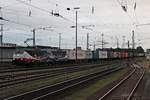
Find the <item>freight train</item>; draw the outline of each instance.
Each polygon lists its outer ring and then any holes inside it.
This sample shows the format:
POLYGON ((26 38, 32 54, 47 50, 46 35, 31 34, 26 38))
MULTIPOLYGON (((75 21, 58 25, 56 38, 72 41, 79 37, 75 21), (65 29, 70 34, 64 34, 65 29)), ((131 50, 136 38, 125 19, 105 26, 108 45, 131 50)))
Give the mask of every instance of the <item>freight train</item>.
MULTIPOLYGON (((14 52, 13 59, 13 64, 18 65, 23 65, 46 64, 50 65, 52 64, 56 64, 61 63, 59 64, 66 63, 74 63, 76 58, 76 50, 74 49, 65 49, 47 50, 33 49, 31 50, 27 50, 19 51, 15 53, 14 52)), ((141 53, 140 55, 136 52, 136 48, 135 50, 131 49, 114 49, 110 48, 100 49, 96 49, 95 51, 87 50, 83 50, 80 48, 78 48, 77 53, 77 57, 78 61, 95 61, 115 59, 125 59, 133 57, 141 56, 141 53)))
POLYGON ((68 60, 66 58, 66 52, 61 50, 50 51, 37 49, 31 49, 29 50, 24 50, 18 51, 13 54, 13 58, 12 63, 16 65, 35 65, 39 64, 38 65, 42 64, 46 64, 51 65, 49 64, 54 64, 54 63, 59 61, 60 62, 68 60))

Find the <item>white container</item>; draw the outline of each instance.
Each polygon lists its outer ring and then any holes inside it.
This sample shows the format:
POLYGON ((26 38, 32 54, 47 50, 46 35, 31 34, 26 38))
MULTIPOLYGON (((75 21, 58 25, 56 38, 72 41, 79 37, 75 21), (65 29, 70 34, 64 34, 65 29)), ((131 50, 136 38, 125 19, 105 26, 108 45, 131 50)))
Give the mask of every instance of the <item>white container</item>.
POLYGON ((107 51, 99 51, 99 58, 102 59, 108 58, 107 53, 107 51))
POLYGON ((86 58, 84 59, 92 59, 93 58, 92 51, 86 51, 86 58))
MULTIPOLYGON (((76 51, 74 50, 67 50, 67 58, 71 60, 75 60, 76 58, 76 51)), ((86 59, 86 51, 82 50, 77 50, 77 59, 86 59)))

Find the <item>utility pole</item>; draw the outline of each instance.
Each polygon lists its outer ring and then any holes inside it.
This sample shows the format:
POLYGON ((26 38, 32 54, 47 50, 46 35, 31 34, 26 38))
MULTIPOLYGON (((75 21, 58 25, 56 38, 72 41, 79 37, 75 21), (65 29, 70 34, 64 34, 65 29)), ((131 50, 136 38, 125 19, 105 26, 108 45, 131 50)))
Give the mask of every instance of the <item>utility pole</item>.
POLYGON ((134 30, 132 32, 132 49, 135 49, 135 41, 134 30))
POLYGON ((104 47, 104 38, 103 40, 104 34, 103 33, 101 34, 102 38, 102 51, 104 47))
POLYGON ((135 45, 135 41, 134 30, 132 32, 132 44, 133 56, 134 58, 134 53, 135 45))
MULTIPOLYGON (((1 63, 3 63, 3 26, 2 21, 0 25, 1 27, 1 31, 0 29, 1 33, 0 38, 1 39, 0 41, 1 43, 0 42, 1 48, 1 52, 0 50, 1 56, 0 54, 1 59, 1 63)), ((0 7, 0 17, 2 17, 3 19, 2 7, 0 7)))
POLYGON ((3 24, 0 24, 1 26, 1 31, 0 29, 1 33, 0 37, 1 41, 0 39, 1 45, 1 57, 0 55, 1 59, 1 63, 3 63, 3 47, 2 49, 3 45, 3 24))
POLYGON ((0 39, 1 45, 2 48, 3 44, 3 24, 0 24, 1 28, 0 32, 1 31, 0 39))
POLYGON ((94 52, 96 49, 96 47, 95 40, 93 46, 94 52))
MULTIPOLYGON (((75 23, 76 21, 75 30, 75 59, 77 62, 77 42, 78 44, 77 36, 78 24, 77 26, 78 22, 78 11, 76 11, 80 9, 80 7, 74 7, 74 10, 76 10, 75 14, 76 18, 75 23)), ((70 8, 67 8, 67 10, 70 10, 70 8)))
POLYGON ((87 33, 87 50, 89 50, 89 33, 87 33))
POLYGON ((130 50, 129 52, 130 44, 129 39, 127 43, 128 47, 128 60, 127 64, 129 65, 129 59, 130 53, 129 55, 130 50))
POLYGON ((125 48, 125 36, 123 36, 122 47, 123 48, 125 48))
POLYGON ((128 50, 130 48, 130 44, 129 39, 127 45, 128 43, 128 50))
POLYGON ((141 40, 139 38, 138 40, 138 46, 142 45, 141 44, 141 40))
POLYGON ((61 33, 59 33, 59 49, 61 49, 61 33))
POLYGON ((116 37, 115 36, 116 40, 116 45, 118 49, 119 47, 119 39, 116 37))
POLYGON ((77 38, 77 28, 78 30, 77 26, 78 28, 77 22, 78 24, 77 19, 78 21, 77 15, 78 17, 78 12, 76 10, 76 36, 75 34, 76 40, 75 42, 76 46, 75 56, 76 54, 75 58, 77 62, 77 41, 78 43, 77 38))
POLYGON ((119 48, 119 39, 117 37, 117 48, 119 48))
POLYGON ((35 29, 32 30, 33 34, 33 46, 34 48, 36 44, 35 41, 35 29))

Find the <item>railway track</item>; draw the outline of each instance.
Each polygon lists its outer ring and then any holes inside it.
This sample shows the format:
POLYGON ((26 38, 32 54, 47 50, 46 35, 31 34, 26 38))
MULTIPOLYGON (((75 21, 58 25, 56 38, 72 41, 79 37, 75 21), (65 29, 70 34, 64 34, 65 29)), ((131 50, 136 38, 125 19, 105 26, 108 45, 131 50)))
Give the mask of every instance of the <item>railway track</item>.
POLYGON ((141 68, 139 68, 135 67, 133 71, 129 74, 117 84, 102 96, 97 100, 131 100, 131 99, 133 95, 136 90, 136 89, 140 83, 144 75, 145 71, 145 69, 141 68))
POLYGON ((47 68, 42 67, 44 68, 17 68, 4 70, 0 70, 0 75, 5 74, 3 75, 10 74, 20 72, 25 72, 30 71, 34 72, 48 70, 54 71, 57 70, 65 69, 66 68, 66 69, 69 68, 67 69, 74 68, 79 68, 80 66, 80 68, 84 67, 95 66, 99 66, 97 65, 101 66, 108 65, 112 65, 110 64, 88 64, 86 65, 79 65, 67 67, 56 68, 46 67, 47 68))
POLYGON ((91 65, 87 64, 89 65, 78 66, 80 65, 76 66, 67 67, 59 68, 51 68, 39 69, 33 70, 32 67, 29 71, 29 69, 13 69, 8 71, 4 71, 0 70, 0 82, 5 80, 9 80, 14 79, 19 76, 19 77, 23 76, 27 76, 26 77, 30 75, 31 76, 32 75, 46 73, 52 73, 50 72, 55 73, 60 72, 64 70, 67 71, 67 70, 71 70, 74 69, 72 70, 77 69, 84 69, 92 67, 95 68, 96 67, 105 66, 114 65, 112 64, 89 64, 91 65))
POLYGON ((53 96, 57 96, 57 94, 61 93, 66 90, 69 89, 70 89, 76 86, 84 84, 87 82, 88 82, 101 77, 109 74, 119 70, 124 69, 121 67, 115 67, 113 68, 105 69, 101 71, 97 72, 87 75, 76 78, 70 79, 56 84, 44 87, 37 90, 32 91, 28 92, 22 94, 7 98, 5 100, 31 100, 31 99, 36 100, 41 100, 51 98, 53 96))
MULTIPOLYGON (((74 67, 81 66, 92 65, 90 64, 73 64, 71 65, 65 65, 67 66, 63 65, 60 65, 60 67, 56 66, 50 66, 52 67, 48 66, 44 66, 36 67, 32 67, 18 66, 8 67, 6 66, 1 68, 0 66, 0 73, 4 73, 13 72, 24 71, 35 70, 39 69, 37 70, 51 69, 58 69, 60 68, 71 67, 69 66, 74 67)), ((99 64, 100 66, 100 63, 95 63, 98 64, 99 64)), ((102 65, 106 65, 105 64, 101 64, 102 65)))
POLYGON ((20 70, 17 70, 15 73, 13 69, 12 72, 6 72, 0 73, 0 79, 2 80, 6 78, 13 78, 19 76, 24 76, 28 75, 39 74, 53 72, 53 73, 56 72, 54 73, 65 70, 77 69, 82 68, 80 69, 85 68, 100 66, 100 64, 94 64, 92 65, 85 65, 81 67, 82 66, 74 66, 70 67, 56 68, 43 69, 31 70, 33 69, 29 70, 24 70, 26 71, 22 70, 24 71, 20 70))
MULTIPOLYGON (((53 77, 59 75, 61 75, 62 73, 62 75, 66 73, 70 73, 79 71, 88 70, 97 66, 96 64, 96 66, 92 66, 82 67, 75 67, 77 68, 72 67, 64 69, 48 71, 47 70, 43 72, 37 73, 39 74, 35 73, 32 75, 28 75, 28 77, 25 73, 25 76, 20 78, 12 79, 8 80, 0 81, 0 88, 6 87, 9 86, 18 84, 31 81, 42 79, 47 78, 53 77)), ((110 68, 113 67, 111 66, 113 65, 109 66, 106 67, 110 68)), ((102 67, 103 70, 106 66, 103 66, 105 67, 102 67)))
MULTIPOLYGON (((23 71, 38 70, 52 69, 54 69, 52 70, 58 69, 70 67, 74 67, 85 66, 90 66, 91 64, 92 63, 87 63, 85 64, 78 64, 64 65, 53 66, 49 67, 51 66, 45 67, 47 66, 33 67, 29 67, 15 66, 13 64, 13 67, 8 67, 6 66, 1 68, 0 66, 0 74, 4 73, 8 73, 11 72, 9 73, 23 71)), ((115 61, 111 62, 103 63, 99 64, 101 63, 95 63, 91 65, 101 65, 101 66, 105 65, 109 65, 113 63, 118 63, 118 61, 115 61)))

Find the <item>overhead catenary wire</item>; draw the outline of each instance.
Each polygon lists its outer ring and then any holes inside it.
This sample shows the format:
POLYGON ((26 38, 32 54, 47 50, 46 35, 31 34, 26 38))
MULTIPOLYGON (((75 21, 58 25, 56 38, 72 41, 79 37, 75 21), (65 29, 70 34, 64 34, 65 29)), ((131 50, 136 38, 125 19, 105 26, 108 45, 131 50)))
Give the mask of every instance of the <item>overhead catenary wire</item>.
MULTIPOLYGON (((20 23, 7 19, 3 18, 2 14, 2 10, 1 12, 1 15, 0 20, 3 21, 4 21, 12 23, 19 25, 27 26, 27 27, 31 28, 31 25, 27 25, 27 24, 20 23)), ((46 30, 47 27, 41 29, 46 30)), ((23 31, 25 31, 24 29, 23 31)), ((17 28, 17 30, 18 30, 18 29, 17 28)), ((21 30, 22 30, 22 29, 21 28, 21 30)))
POLYGON ((136 24, 140 24, 139 23, 138 17, 136 12, 137 10, 137 0, 135 0, 133 5, 134 15, 136 22, 136 24))
POLYGON ((1 6, 0 8, 0 17, 2 18, 3 17, 2 8, 1 6))
POLYGON ((41 8, 37 6, 35 6, 24 1, 20 0, 15 0, 17 1, 28 6, 32 7, 45 12, 51 14, 53 13, 45 9, 41 8))
POLYGON ((27 24, 21 23, 16 22, 11 20, 6 20, 6 21, 16 24, 25 26, 31 28, 32 26, 27 24))
MULTIPOLYGON (((31 25, 26 24, 17 22, 15 21, 9 20, 2 17, 0 17, 0 20, 5 21, 16 24, 26 26, 33 29, 33 27, 31 27, 31 25)), ((41 27, 44 29, 42 30, 47 30, 47 28, 52 28, 48 26, 45 27, 41 27)), ((22 30, 22 29, 18 29, 21 30, 22 30)), ((25 30, 23 30, 23 31, 24 31, 25 30)))
POLYGON ((0 21, 1 20, 12 23, 25 26, 28 27, 32 28, 31 27, 31 25, 29 25, 21 23, 20 23, 7 19, 2 18, 4 17, 0 17, 0 21))
MULTIPOLYGON (((32 13, 31 10, 30 6, 29 9, 28 17, 29 16, 30 17, 32 13)), ((31 4, 31 0, 29 0, 30 5, 31 4)))
POLYGON ((18 23, 18 22, 12 20, 6 19, 3 17, 2 8, 1 6, 0 8, 0 20, 3 21, 4 21, 16 24, 21 25, 28 27, 31 27, 31 25, 26 24, 22 23, 18 23))
MULTIPOLYGON (((93 30, 91 27, 91 32, 93 30)), ((24 0, 19 0, 22 1, 24 0)), ((29 4, 30 4, 30 3, 29 2, 29 4)), ((72 22, 73 22, 73 21, 72 20, 72 22)), ((83 28, 83 27, 82 26, 82 28, 83 28)), ((90 29, 89 28, 89 30, 90 30, 90 29)))
MULTIPOLYGON (((15 9, 3 8, 3 12, 8 14, 11 15, 15 15, 19 17, 20 15, 24 17, 30 17, 28 15, 24 14, 25 12, 20 9, 16 10, 15 9)), ((33 17, 33 16, 32 15, 32 17, 33 17)))
MULTIPOLYGON (((131 11, 133 11, 133 17, 134 17, 134 19, 129 15, 128 10, 125 11, 126 14, 128 15, 128 17, 131 19, 132 23, 133 23, 134 29, 133 30, 135 31, 135 30, 137 30, 137 25, 139 22, 136 14, 137 3, 136 0, 135 1, 133 1, 133 3, 129 0, 131 4, 132 7, 131 11), (134 20, 135 19, 135 20, 134 20)), ((122 6, 122 4, 119 2, 119 0, 116 1, 122 6)), ((126 0, 126 7, 128 2, 127 2, 127 0, 126 0)))
POLYGON ((144 24, 140 24, 136 25, 137 27, 141 26, 145 26, 150 25, 150 23, 146 23, 144 24))
MULTIPOLYGON (((58 16, 56 12, 56 15, 54 12, 50 12, 50 11, 42 8, 34 5, 25 1, 19 0, 15 0, 21 3, 34 8, 42 11, 53 15, 54 13, 54 16, 63 18, 64 20, 74 23, 76 22, 64 17, 58 13, 58 16)), ((83 25, 77 24, 83 29, 84 29, 88 30, 93 31, 93 29, 88 27, 84 27, 83 25)), ((57 5, 58 7, 58 4, 57 5)))
POLYGON ((128 4, 127 0, 125 0, 125 4, 123 4, 123 0, 121 3, 119 0, 116 0, 118 3, 122 8, 127 15, 130 19, 134 26, 136 24, 131 16, 129 15, 128 10, 128 4))
POLYGON ((28 6, 30 6, 34 8, 47 13, 52 15, 53 16, 54 14, 55 17, 59 17, 64 19, 65 20, 73 22, 73 21, 67 18, 66 18, 60 14, 58 13, 53 13, 53 12, 42 8, 28 3, 24 1, 20 0, 15 0, 17 1, 28 6))
POLYGON ((139 25, 139 22, 138 17, 136 12, 137 10, 137 0, 134 0, 133 3, 131 3, 132 8, 133 12, 133 16, 135 20, 135 27, 138 23, 139 25))
POLYGON ((17 4, 18 4, 18 2, 16 3, 17 2, 6 5, 0 7, 5 8, 7 8, 11 6, 13 6, 17 4))
MULTIPOLYGON (((25 27, 34 28, 30 25, 26 24, 17 22, 12 20, 6 19, 5 19, 2 17, 0 17, 0 21, 1 20, 15 24, 20 25, 27 26, 25 27)), ((45 26, 47 27, 39 27, 42 28, 44 30, 46 30, 46 28, 52 28, 49 26, 45 26)))
MULTIPOLYGON (((16 1, 21 1, 21 3, 23 3, 27 5, 35 8, 43 11, 49 13, 54 14, 53 9, 52 12, 50 12, 47 10, 33 5, 23 1, 19 0, 16 1)), ((61 5, 60 5, 57 3, 50 1, 48 1, 54 4, 56 4, 56 8, 57 7, 65 8, 67 11, 67 8, 61 5)), ((67 18, 62 16, 63 15, 58 14, 61 15, 59 16, 66 20, 70 22, 75 23, 75 21, 73 21, 67 18)), ((94 30, 88 27, 84 27, 84 25, 83 25, 77 24, 84 29, 90 30, 92 31, 94 30)), ((71 11, 75 13, 75 11, 73 10, 68 10, 71 11)), ((57 11, 55 12, 58 12, 58 8, 57 11)))

